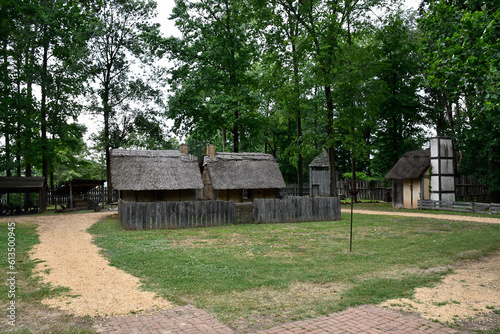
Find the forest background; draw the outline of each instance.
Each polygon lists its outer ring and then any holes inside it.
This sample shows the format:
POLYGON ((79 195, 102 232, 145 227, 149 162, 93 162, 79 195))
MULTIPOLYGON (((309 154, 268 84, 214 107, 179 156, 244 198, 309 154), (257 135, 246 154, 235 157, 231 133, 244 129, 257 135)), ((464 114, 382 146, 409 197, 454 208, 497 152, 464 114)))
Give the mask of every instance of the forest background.
MULTIPOLYGON (((156 2, 151 0, 25 0, 0 0, 0 171, 3 176, 45 176, 50 188, 73 178, 107 179, 110 184, 110 150, 114 148, 177 149, 180 137, 200 159, 207 143, 213 143, 218 151, 270 153, 275 156, 287 183, 307 184, 308 164, 323 151, 328 152, 332 180, 344 175, 381 179, 404 152, 424 147, 431 135, 448 136, 454 140, 456 173, 475 176, 494 190, 500 190, 500 3, 496 1, 422 0, 417 10, 405 8, 398 0, 218 0, 176 1, 170 17, 157 17, 156 2), (78 122, 82 115, 91 115, 98 132, 86 137, 87 127, 78 122), (179 31, 173 36, 165 36, 160 29, 165 22, 173 22, 179 31)), ((335 182, 331 182, 331 196, 336 194, 335 182)))

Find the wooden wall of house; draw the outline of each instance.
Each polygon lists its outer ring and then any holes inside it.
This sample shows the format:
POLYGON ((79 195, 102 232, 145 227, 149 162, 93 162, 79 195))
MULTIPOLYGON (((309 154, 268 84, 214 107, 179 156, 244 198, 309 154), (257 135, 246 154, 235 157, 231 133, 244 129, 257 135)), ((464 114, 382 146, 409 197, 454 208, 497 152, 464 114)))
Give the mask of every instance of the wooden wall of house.
POLYGON ((279 197, 279 189, 251 189, 247 191, 248 196, 246 197, 243 196, 243 189, 234 189, 230 190, 216 190, 216 200, 228 201, 232 201, 235 203, 246 203, 253 202, 254 199, 271 199, 279 197))
POLYGON ((170 202, 189 201, 193 201, 197 200, 197 190, 191 190, 150 190, 144 191, 122 190, 121 193, 121 199, 125 201, 136 202, 154 202, 163 201, 170 202))
POLYGON ((311 195, 312 197, 319 196, 329 196, 330 190, 330 181, 329 168, 320 168, 322 169, 314 168, 310 168, 310 179, 311 195))
POLYGON ((403 194, 404 186, 403 188, 404 183, 403 180, 396 179, 392 179, 392 203, 394 208, 403 208, 404 203, 403 200, 403 194))
POLYGON ((430 199, 430 170, 428 169, 420 178, 410 179, 405 179, 404 182, 403 198, 404 200, 404 208, 414 209, 418 208, 418 200, 426 200, 430 199))

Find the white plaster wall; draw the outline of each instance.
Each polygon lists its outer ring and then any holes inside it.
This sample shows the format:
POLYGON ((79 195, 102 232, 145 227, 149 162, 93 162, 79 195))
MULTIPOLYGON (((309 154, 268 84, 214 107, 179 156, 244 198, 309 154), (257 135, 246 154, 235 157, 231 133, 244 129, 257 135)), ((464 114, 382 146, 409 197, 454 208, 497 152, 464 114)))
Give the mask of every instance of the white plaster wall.
POLYGON ((454 172, 453 160, 441 160, 441 168, 440 173, 443 174, 453 174, 454 172))
POLYGON ((455 190, 454 181, 454 177, 452 176, 442 176, 441 179, 441 191, 453 191, 455 190))

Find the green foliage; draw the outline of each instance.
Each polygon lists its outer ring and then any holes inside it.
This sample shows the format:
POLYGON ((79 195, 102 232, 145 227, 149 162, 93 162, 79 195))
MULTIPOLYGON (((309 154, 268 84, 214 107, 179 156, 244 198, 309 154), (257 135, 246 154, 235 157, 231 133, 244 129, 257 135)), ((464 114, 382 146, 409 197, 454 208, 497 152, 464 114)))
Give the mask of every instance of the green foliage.
POLYGON ((441 98, 453 139, 462 159, 459 163, 461 172, 476 175, 491 186, 491 190, 500 189, 500 171, 498 167, 500 162, 500 107, 498 90, 500 79, 500 43, 498 37, 500 26, 500 4, 494 1, 480 2, 475 1, 461 2, 427 1, 428 7, 419 22, 422 32, 422 48, 425 64, 425 75, 429 86, 436 91, 441 98))
POLYGON ((383 92, 379 107, 375 109, 374 118, 375 124, 372 149, 373 159, 371 165, 374 174, 384 177, 404 153, 413 150, 421 149, 426 139, 426 134, 423 126, 426 122, 420 91, 422 87, 422 80, 420 71, 421 61, 418 56, 418 34, 414 15, 410 13, 396 12, 384 18, 383 24, 375 33, 373 42, 378 49, 375 54, 378 60, 378 68, 376 74, 379 79, 378 83, 382 88, 383 92))
POLYGON ((25 174, 29 175, 32 167, 39 168, 45 178, 58 162, 58 150, 62 141, 71 149, 73 154, 78 153, 81 147, 73 143, 81 141, 83 130, 74 123, 81 110, 81 103, 77 98, 82 92, 86 77, 81 65, 85 56, 85 41, 84 37, 87 32, 88 8, 87 3, 78 4, 70 1, 58 0, 52 1, 18 2, 5 1, 1 2, 2 22, 1 52, 2 56, 1 77, 2 86, 1 93, 0 117, 3 125, 0 130, 5 140, 0 168, 8 175, 14 173, 20 176, 26 165, 25 174))
POLYGON ((257 110, 255 73, 252 67, 256 53, 256 41, 251 34, 252 24, 246 1, 240 0, 230 1, 177 1, 171 19, 175 20, 177 26, 182 34, 181 38, 170 37, 165 45, 169 55, 175 60, 175 66, 171 70, 170 85, 173 93, 169 100, 169 115, 175 122, 175 129, 198 139, 211 142, 222 129, 226 130, 228 137, 233 142, 228 145, 235 152, 253 146, 251 142, 254 136, 258 135, 262 121, 262 116, 257 110))

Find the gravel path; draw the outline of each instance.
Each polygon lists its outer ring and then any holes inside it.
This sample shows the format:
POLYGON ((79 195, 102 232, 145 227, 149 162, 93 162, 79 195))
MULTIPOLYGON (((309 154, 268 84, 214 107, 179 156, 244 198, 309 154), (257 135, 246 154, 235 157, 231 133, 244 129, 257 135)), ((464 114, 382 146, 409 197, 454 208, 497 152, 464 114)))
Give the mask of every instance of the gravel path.
POLYGON ((106 316, 126 314, 143 310, 166 309, 173 307, 169 302, 161 298, 157 298, 154 293, 141 290, 139 279, 116 268, 109 265, 108 261, 99 254, 99 248, 92 243, 92 236, 85 231, 98 221, 111 214, 109 213, 91 213, 50 216, 30 216, 24 220, 38 224, 37 231, 40 237, 40 243, 34 247, 32 258, 42 260, 36 267, 45 282, 49 282, 54 286, 61 286, 71 288, 67 296, 44 300, 43 303, 61 309, 78 316, 106 316))
POLYGON ((480 217, 469 216, 461 215, 454 215, 440 214, 424 213, 402 212, 385 211, 365 210, 353 210, 353 213, 377 215, 396 216, 417 217, 450 220, 463 221, 486 223, 500 224, 500 218, 480 217))

